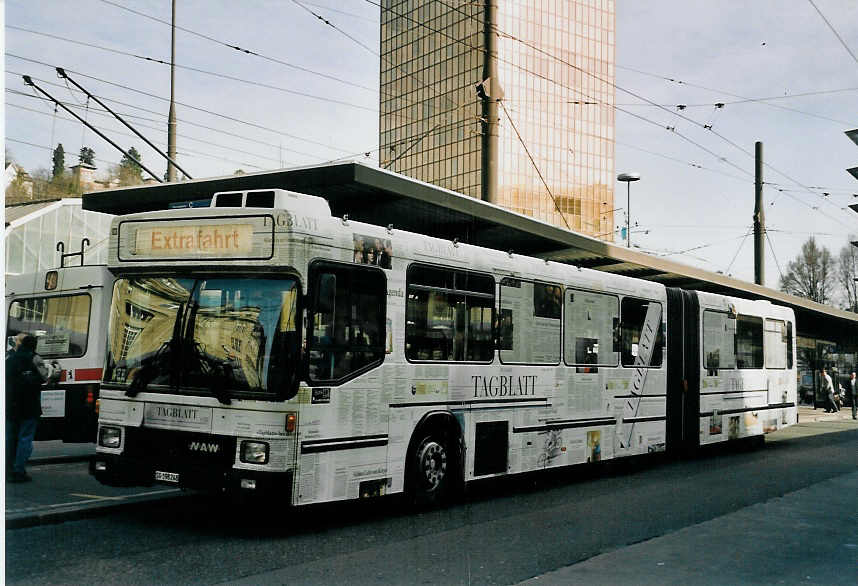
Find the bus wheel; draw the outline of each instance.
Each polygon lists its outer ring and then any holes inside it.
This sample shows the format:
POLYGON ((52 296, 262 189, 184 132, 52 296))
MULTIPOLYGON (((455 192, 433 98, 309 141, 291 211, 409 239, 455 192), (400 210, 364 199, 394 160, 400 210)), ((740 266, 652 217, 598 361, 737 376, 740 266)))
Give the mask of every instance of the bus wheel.
POLYGON ((412 476, 410 480, 410 497, 417 506, 430 506, 442 503, 449 497, 452 477, 456 468, 448 439, 436 432, 429 432, 417 444, 412 457, 411 467, 412 476))

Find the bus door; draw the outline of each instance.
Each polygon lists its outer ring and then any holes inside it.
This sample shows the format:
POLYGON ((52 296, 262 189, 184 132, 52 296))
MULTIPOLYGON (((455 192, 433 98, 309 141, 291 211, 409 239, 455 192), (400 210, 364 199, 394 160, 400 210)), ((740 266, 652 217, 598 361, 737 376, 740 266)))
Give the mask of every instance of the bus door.
POLYGON ((699 303, 696 293, 692 291, 684 291, 678 288, 667 288, 667 450, 675 455, 692 450, 699 446, 700 369, 699 332, 699 303))
POLYGON ((795 375, 793 369, 793 325, 791 321, 777 319, 765 318, 764 325, 764 364, 766 371, 766 377, 767 401, 769 405, 795 403, 795 397, 791 390, 795 380, 795 375))

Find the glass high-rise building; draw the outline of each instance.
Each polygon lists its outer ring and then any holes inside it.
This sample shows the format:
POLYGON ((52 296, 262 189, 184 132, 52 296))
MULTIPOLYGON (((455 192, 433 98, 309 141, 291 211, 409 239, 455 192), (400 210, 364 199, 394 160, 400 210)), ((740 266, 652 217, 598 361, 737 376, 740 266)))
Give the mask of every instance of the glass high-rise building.
POLYGON ((461 2, 457 0, 381 0, 380 166, 573 230, 611 240, 613 221, 615 0, 487 0, 483 2, 461 2))

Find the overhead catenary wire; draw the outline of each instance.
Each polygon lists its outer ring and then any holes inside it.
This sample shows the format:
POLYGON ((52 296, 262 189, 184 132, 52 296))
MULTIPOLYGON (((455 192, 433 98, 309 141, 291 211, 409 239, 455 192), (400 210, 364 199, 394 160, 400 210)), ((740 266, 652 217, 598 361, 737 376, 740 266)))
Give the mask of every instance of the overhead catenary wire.
MULTIPOLYGON (((394 63, 357 39, 321 15, 309 9, 302 3, 295 0, 291 1, 309 13, 315 18, 360 46, 376 57, 385 61, 394 68, 404 71, 406 76, 411 78, 420 86, 429 91, 433 91, 429 85, 421 80, 419 76, 403 68, 401 64, 394 63)), ((411 140, 407 147, 399 154, 388 161, 383 161, 380 147, 374 150, 378 150, 379 164, 385 168, 387 168, 420 143, 432 132, 442 126, 451 125, 438 123, 432 127, 411 140)), ((449 114, 472 104, 466 103, 457 103, 450 95, 433 90, 437 98, 447 101, 452 107, 438 114, 449 121, 449 114)), ((402 113, 394 112, 392 116, 402 116, 402 113)), ((428 124, 426 120, 421 119, 417 122, 428 124)), ((411 120, 408 116, 404 118, 411 120)))
MULTIPOLYGON (((398 17, 403 18, 444 37, 478 51, 485 53, 485 49, 473 46, 463 40, 456 38, 401 13, 384 6, 371 0, 364 0, 368 3, 379 7, 398 17)), ((679 137, 705 151, 717 159, 730 165, 749 176, 754 176, 749 171, 731 162, 722 156, 673 129, 672 132, 679 137)), ((518 64, 499 58, 497 59, 533 75, 565 88, 584 97, 592 99, 587 93, 576 88, 569 87, 553 79, 530 70, 518 64)), ((663 124, 648 119, 642 116, 622 110, 614 105, 608 104, 610 106, 626 113, 631 116, 664 129, 663 124)), ((563 61, 570 66, 574 66, 563 61)), ((691 121, 698 125, 696 121, 691 121)), ((565 220, 565 216, 560 215, 565 220)), ((465 16, 474 17, 466 14, 465 16)))
MULTIPOLYGON (((605 105, 660 128, 664 129, 710 154, 718 160, 736 168, 741 172, 753 176, 750 172, 681 133, 667 127, 663 124, 620 108, 614 104, 603 104, 596 100, 585 91, 564 84, 551 77, 531 70, 516 62, 498 57, 498 61, 568 90, 600 104, 605 105)), ((471 49, 485 54, 485 49, 481 47, 476 47, 464 41, 425 24, 406 15, 384 6, 373 0, 364 0, 368 3, 376 6, 398 17, 414 23, 419 26, 471 49)), ((581 69, 563 60, 550 55, 565 64, 576 69, 581 69)), ((695 124, 700 125, 695 121, 688 119, 695 124)), ((462 13, 471 18, 476 17, 462 13)), ((506 35, 515 40, 512 36, 506 35)))
MULTIPOLYGON (((124 154, 128 159, 136 164, 142 169, 151 175, 154 179, 160 183, 164 182, 153 172, 110 139, 105 135, 92 127, 70 109, 62 106, 65 110, 71 114, 82 123, 87 125, 102 138, 108 142, 112 146, 124 154)), ((24 82, 33 87, 59 105, 61 103, 38 86, 28 76, 24 76, 24 82)))
MULTIPOLYGON (((176 135, 183 139, 221 148, 240 153, 250 155, 257 158, 272 161, 279 161, 278 158, 272 157, 249 151, 242 150, 230 145, 226 145, 198 138, 181 133, 176 135)), ((48 113, 16 104, 7 101, 5 105, 43 115, 49 115, 48 113)), ((138 126, 152 130, 161 130, 159 127, 138 123, 138 126)), ((97 109, 92 109, 91 112, 102 116, 109 116, 107 113, 97 109)), ((26 95, 7 88, 5 92, 15 95, 26 95)), ((146 121, 152 121, 151 119, 125 114, 128 117, 140 119, 146 121)), ((72 104, 66 103, 68 107, 81 109, 83 107, 72 104)), ((77 122, 73 119, 60 117, 60 120, 72 122, 77 122)))
MULTIPOLYGON (((819 119, 829 121, 841 125, 850 126, 852 123, 827 116, 776 104, 769 103, 770 100, 776 100, 853 91, 858 91, 858 87, 833 89, 777 96, 750 98, 746 98, 730 101, 723 101, 708 103, 698 103, 666 104, 630 103, 616 104, 625 107, 663 107, 684 109, 691 108, 711 107, 719 105, 723 106, 757 103, 819 119)), ((727 92, 719 92, 726 95, 734 95, 727 92)))
POLYGON ((773 244, 769 235, 768 230, 765 230, 765 235, 769 245, 772 255, 781 278, 782 281, 784 277, 779 264, 775 251, 773 244))
POLYGON ((740 238, 746 238, 748 234, 747 233, 742 235, 721 240, 714 242, 699 245, 678 251, 673 251, 662 254, 661 256, 670 256, 676 254, 685 254, 685 253, 697 250, 714 246, 728 242, 731 242, 740 238))
MULTIPOLYGON (((505 32, 494 26, 496 34, 513 40, 535 51, 553 59, 601 82, 607 84, 616 89, 659 108, 670 114, 675 113, 645 97, 605 79, 592 72, 577 66, 554 54, 505 32)), ((752 158, 755 157, 753 153, 733 141, 715 130, 709 125, 698 122, 680 113, 676 113, 677 116, 693 124, 709 131, 723 141, 752 158)), ((768 163, 764 163, 764 166, 781 175, 803 188, 811 194, 817 196, 819 195, 806 188, 799 182, 780 170, 768 163)), ((788 196, 796 201, 818 212, 828 218, 846 227, 850 227, 848 225, 799 199, 793 196, 788 196)), ((618 107, 616 104, 605 104, 617 110, 650 123, 654 122, 642 117, 637 116, 628 111, 618 107)), ((672 131, 679 136, 699 147, 704 148, 698 144, 677 132, 673 128, 667 127, 668 130, 672 131)), ((726 158, 718 156, 720 160, 745 172, 745 170, 729 161, 726 158)), ((545 76, 530 72, 533 75, 544 78, 554 83, 558 82, 545 76)), ((590 99, 594 98, 579 90, 572 90, 590 99)), ((413 21, 414 20, 398 13, 392 12, 399 16, 413 21)), ((468 16, 457 9, 445 4, 448 7, 468 16)), ((373 0, 364 0, 367 2, 374 4, 373 0)), ((438 31, 433 31, 442 35, 445 34, 438 31)), ((427 26, 422 23, 417 23, 423 26, 427 26)), ((514 67, 519 65, 511 63, 514 67)), ((520 69, 527 71, 525 67, 520 69)), ((566 87, 561 84, 557 84, 562 87, 566 87)), ((712 154, 712 151, 705 149, 712 154)), ((432 30, 431 27, 426 27, 432 30)))
POLYGON ((619 141, 615 139, 615 144, 625 147, 630 148, 682 164, 691 167, 715 173, 744 182, 748 182, 748 178, 738 176, 716 169, 709 168, 697 163, 691 162, 653 151, 647 150, 632 144, 619 141))
MULTIPOLYGON (((78 89, 86 94, 88 99, 91 98, 111 114, 124 125, 170 163, 183 173, 187 178, 192 179, 191 175, 186 172, 178 163, 158 148, 147 138, 106 105, 94 95, 84 88, 74 80, 61 68, 56 68, 57 74, 65 80, 71 83, 78 89)), ((83 124, 86 125, 85 119, 83 124)))
POLYGON ((520 142, 551 199, 557 211, 560 215, 566 225, 567 229, 571 230, 571 227, 568 222, 558 203, 556 198, 545 180, 540 170, 511 117, 503 101, 499 100, 497 101, 502 108, 519 141, 520 142))
POLYGON ((336 30, 368 51, 377 58, 379 55, 375 50, 369 47, 364 43, 343 30, 319 14, 311 10, 306 6, 297 0, 292 0, 292 2, 312 15, 312 16, 321 21, 326 25, 336 30))
MULTIPOLYGON (((308 8, 302 3, 297 0, 292 0, 292 2, 306 11, 315 18, 360 46, 376 57, 385 61, 390 65, 405 72, 406 76, 415 80, 417 84, 428 90, 432 91, 428 84, 422 81, 418 75, 402 68, 402 64, 396 64, 342 29, 324 17, 308 8)), ((459 104, 447 94, 441 94, 440 98, 445 100, 454 107, 441 114, 446 114, 464 106, 464 104, 459 104)), ((436 91, 436 96, 440 93, 436 91)))
POLYGON ((730 269, 738 256, 748 236, 753 233, 753 229, 746 232, 734 256, 724 272, 724 274, 729 274, 730 269))
MULTIPOLYGON (((181 118, 176 119, 186 125, 193 126, 249 142, 274 148, 283 148, 282 145, 267 142, 181 118)), ((158 116, 158 120, 126 112, 121 112, 124 116, 135 119, 158 123, 162 123, 167 116, 162 112, 149 109, 122 101, 109 98, 101 98, 105 101, 123 106, 158 116)), ((47 101, 47 99, 37 95, 33 95, 11 89, 7 87, 5 92, 24 96, 42 101, 47 101)), ((315 159, 319 156, 289 148, 284 148, 284 150, 315 159)), ((44 84, 59 87, 64 86, 44 79, 30 76, 34 79, 44 84)), ((14 72, 7 69, 6 74, 25 75, 22 73, 14 72)), ((180 135, 185 138, 189 138, 188 135, 180 135)), ((66 103, 70 108, 75 106, 66 103)))
POLYGON ((835 36, 840 42, 846 50, 856 63, 858 63, 858 57, 846 43, 841 36, 822 12, 816 5, 813 0, 807 0, 813 7, 817 12, 835 36))
MULTIPOLYGON (((668 113, 675 114, 679 117, 709 131, 723 141, 752 158, 754 154, 748 150, 715 130, 709 125, 698 122, 678 112, 673 112, 649 99, 612 82, 605 80, 596 74, 575 65, 555 55, 518 38, 496 29, 498 34, 516 41, 531 49, 554 59, 570 67, 603 83, 609 84, 616 89, 624 92, 661 109, 668 113)), ((770 164, 764 162, 764 166, 781 175, 803 188, 813 195, 819 195, 808 189, 799 182, 770 164)), ((832 220, 848 228, 848 225, 799 199, 792 198, 815 210, 832 220)), ((725 162, 744 171, 741 167, 735 165, 722 157, 725 162)), ((613 105, 616 109, 627 114, 631 113, 613 105)))
MULTIPOLYGON (((196 151, 184 148, 183 151, 189 154, 236 164, 249 166, 262 170, 265 168, 251 163, 239 161, 200 151, 196 151)), ((93 127, 112 134, 130 137, 136 136, 129 133, 125 133, 93 124, 93 127)), ((15 108, 43 115, 48 114, 34 109, 24 107, 17 104, 6 102, 6 106, 15 108)), ((222 145, 200 141, 201 142, 243 154, 249 154, 253 156, 259 156, 254 153, 250 153, 238 150, 222 145)), ((58 119, 65 122, 78 123, 78 121, 72 118, 66 118, 62 116, 58 119)), ((157 130, 157 128, 141 125, 141 127, 157 130)), ((161 141, 155 141, 159 144, 165 144, 161 141)), ((195 140, 191 138, 183 137, 189 140, 195 140)), ((98 111, 99 115, 104 113, 98 111)))
POLYGON ((353 17, 358 19, 365 20, 372 23, 376 23, 375 19, 367 17, 357 14, 351 13, 327 6, 310 2, 305 2, 301 2, 308 6, 312 6, 347 16, 353 17))
MULTIPOLYGON (((376 110, 371 107, 299 91, 257 81, 250 80, 226 74, 206 70, 185 65, 173 64, 178 68, 220 78, 307 98, 373 112, 376 110)), ((136 58, 142 60, 169 66, 171 62, 160 59, 140 55, 120 50, 97 45, 25 28, 6 24, 7 28, 21 31, 71 43, 98 49, 136 58)))
MULTIPOLYGON (((266 55, 250 49, 241 47, 194 30, 179 25, 175 25, 176 29, 245 54, 253 56, 279 64, 300 71, 314 75, 353 87, 377 93, 379 88, 366 86, 358 83, 345 80, 339 77, 320 72, 266 55)), ((159 23, 173 27, 174 23, 145 13, 109 0, 99 0, 104 3, 159 23)))
MULTIPOLYGON (((331 146, 327 144, 293 134, 267 126, 244 120, 187 103, 176 101, 175 103, 185 108, 201 112, 247 126, 266 131, 279 136, 293 138, 297 140, 336 151, 345 152, 351 152, 343 148, 331 146)), ((156 94, 114 82, 67 68, 65 70, 77 75, 159 100, 169 102, 169 99, 156 94)), ((55 69, 56 65, 14 54, 7 51, 6 56, 41 65, 55 69)))

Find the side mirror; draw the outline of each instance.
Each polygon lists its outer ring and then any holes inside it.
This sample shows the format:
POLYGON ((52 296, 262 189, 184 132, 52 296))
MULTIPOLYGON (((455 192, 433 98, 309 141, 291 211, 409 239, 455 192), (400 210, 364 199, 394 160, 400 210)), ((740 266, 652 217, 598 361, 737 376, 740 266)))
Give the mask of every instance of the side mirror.
POLYGON ((319 277, 317 286, 314 297, 314 305, 313 310, 317 313, 332 313, 335 307, 336 291, 336 275, 331 273, 322 273, 319 277))

